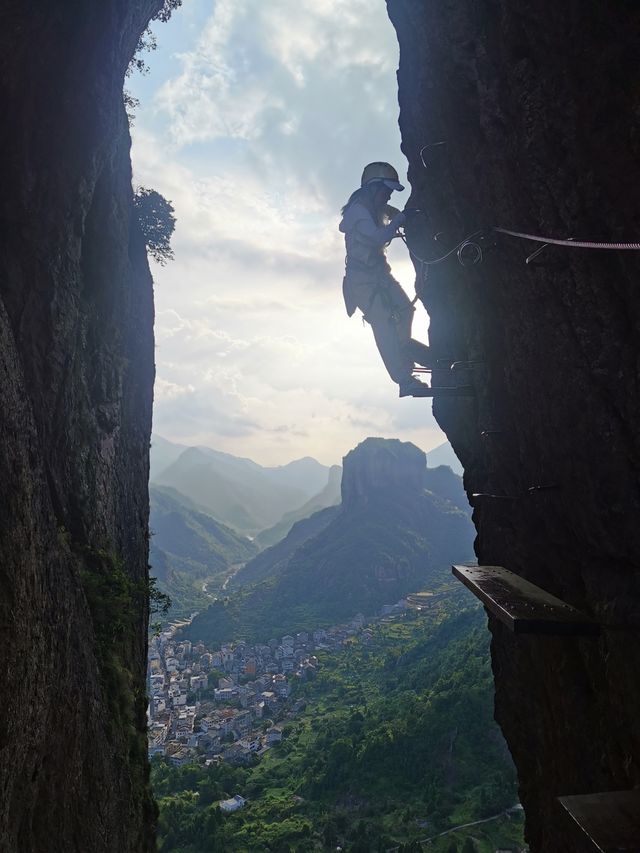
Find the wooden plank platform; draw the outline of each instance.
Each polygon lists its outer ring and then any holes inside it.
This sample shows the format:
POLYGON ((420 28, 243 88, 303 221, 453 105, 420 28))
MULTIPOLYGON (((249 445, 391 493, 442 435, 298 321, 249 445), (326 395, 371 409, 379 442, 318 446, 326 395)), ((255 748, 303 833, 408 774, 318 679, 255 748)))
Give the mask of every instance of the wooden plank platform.
POLYGON ((586 615, 523 578, 499 566, 455 565, 451 567, 454 575, 480 599, 490 612, 506 625, 513 633, 522 634, 581 636, 592 636, 599 633, 599 625, 586 615))
POLYGON ((580 831, 586 845, 587 839, 591 846, 583 849, 601 853, 640 853, 640 789, 627 791, 607 792, 593 794, 565 796, 558 798, 559 803, 580 831))

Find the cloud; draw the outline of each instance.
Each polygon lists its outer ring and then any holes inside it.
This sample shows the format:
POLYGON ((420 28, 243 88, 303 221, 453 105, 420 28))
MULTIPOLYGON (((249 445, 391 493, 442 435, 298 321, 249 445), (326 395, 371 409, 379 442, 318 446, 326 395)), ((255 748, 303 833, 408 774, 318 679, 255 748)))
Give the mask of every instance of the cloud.
MULTIPOLYGON (((399 143, 396 88, 397 44, 383 5, 363 0, 293 0, 217 0, 212 12, 202 4, 194 6, 187 26, 171 31, 171 52, 163 52, 164 27, 158 30, 159 49, 150 59, 151 71, 133 131, 134 182, 157 189, 173 202, 177 218, 174 263, 153 269, 156 286, 157 385, 154 418, 156 431, 179 442, 209 445, 274 464, 310 454, 332 463, 369 434, 398 437, 429 447, 443 441, 423 401, 399 400, 377 353, 370 328, 345 315, 341 293, 344 246, 337 228, 338 210, 358 183, 363 164, 374 159, 389 159, 403 171, 399 143)), ((389 251, 394 272, 412 295, 413 268, 402 245, 389 251)), ((425 339, 426 317, 416 323, 417 336, 425 339)), ((165 27, 178 26, 181 11, 165 27)))
POLYGON ((234 140, 245 144, 245 167, 304 207, 318 203, 336 208, 344 201, 345 191, 359 176, 362 163, 386 154, 398 160, 396 75, 397 51, 393 30, 382 8, 373 9, 369 0, 353 0, 349 5, 292 0, 265 3, 256 1, 220 0, 193 49, 180 54, 181 73, 163 85, 156 96, 156 108, 169 120, 169 136, 176 147, 217 140, 234 140), (362 155, 354 165, 354 148, 362 155))

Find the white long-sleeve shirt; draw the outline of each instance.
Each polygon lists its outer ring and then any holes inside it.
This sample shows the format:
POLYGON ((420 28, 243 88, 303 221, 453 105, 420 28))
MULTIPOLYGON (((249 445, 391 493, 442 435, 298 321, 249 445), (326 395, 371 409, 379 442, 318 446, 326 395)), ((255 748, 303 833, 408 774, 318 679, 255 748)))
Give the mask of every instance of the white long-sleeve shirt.
POLYGON ((347 272, 357 272, 361 273, 383 269, 388 270, 385 254, 385 248, 397 233, 399 228, 404 223, 406 216, 402 213, 397 213, 387 225, 379 225, 375 222, 371 213, 365 205, 355 201, 345 212, 338 229, 345 235, 346 257, 347 272))

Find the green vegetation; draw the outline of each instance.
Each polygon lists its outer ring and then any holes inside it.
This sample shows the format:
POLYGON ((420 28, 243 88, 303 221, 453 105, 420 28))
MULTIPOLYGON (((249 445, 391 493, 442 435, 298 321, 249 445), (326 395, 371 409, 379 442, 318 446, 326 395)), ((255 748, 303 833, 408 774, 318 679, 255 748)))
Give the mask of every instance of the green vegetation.
POLYGON ((155 190, 141 187, 136 190, 134 197, 134 207, 147 248, 148 253, 159 265, 164 265, 175 257, 170 243, 175 227, 174 209, 171 203, 155 190))
MULTIPOLYGON (((148 73, 148 68, 142 54, 146 52, 156 51, 157 47, 157 41, 150 24, 140 36, 137 44, 135 53, 127 70, 128 77, 134 70, 144 74, 148 73)), ((164 0, 163 4, 151 19, 152 22, 158 21, 165 23, 169 20, 173 12, 182 5, 182 0, 164 0)))
POLYGON ((309 517, 295 522, 285 537, 275 544, 267 548, 251 560, 235 574, 229 585, 230 590, 245 588, 265 580, 273 580, 286 569, 290 558, 306 541, 317 536, 340 512, 339 505, 318 510, 309 517))
MULTIPOLYGON (((157 49, 157 40, 151 28, 151 22, 159 21, 165 23, 169 20, 173 12, 182 5, 182 0, 164 0, 161 7, 152 18, 150 24, 140 35, 134 54, 127 68, 126 73, 127 78, 136 71, 143 74, 147 74, 149 70, 143 54, 157 49)), ((130 125, 133 121, 135 108, 139 105, 139 101, 135 98, 125 89, 122 94, 130 125)))
MULTIPOLYGON (((189 616, 194 612, 207 607, 211 602, 211 597, 201 590, 204 584, 203 578, 193 577, 183 572, 171 571, 167 573, 162 573, 163 578, 160 582, 163 589, 167 590, 172 602, 171 609, 165 622, 176 620, 180 620, 189 616)), ((153 568, 160 575, 158 556, 157 551, 152 551, 150 559, 152 560, 153 568)))
POLYGON ((353 639, 341 653, 319 653, 321 667, 315 679, 298 685, 296 697, 306 700, 304 712, 285 721, 284 740, 265 754, 258 765, 245 769, 216 766, 171 767, 163 760, 152 761, 152 779, 160 809, 160 852, 165 853, 201 853, 208 850, 252 853, 335 850, 338 845, 348 853, 423 849, 414 843, 459 825, 499 815, 497 819, 445 835, 427 849, 445 851, 474 849, 480 853, 492 853, 497 846, 522 845, 521 818, 505 814, 518 800, 512 763, 493 717, 493 687, 488 656, 488 641, 482 609, 469 604, 465 593, 456 591, 433 602, 431 608, 375 624, 369 636, 353 639), (216 801, 237 794, 249 800, 243 810, 224 816, 217 808, 216 801))
MULTIPOLYGON (((149 617, 160 616, 166 616, 172 606, 172 601, 169 595, 160 590, 156 577, 149 576, 148 581, 148 599, 149 617)), ((161 629, 161 621, 157 620, 149 625, 154 632, 159 633, 161 629)))
POLYGON ((270 577, 253 588, 216 603, 195 618, 183 635, 195 641, 202 639, 211 648, 230 637, 262 642, 274 635, 304 630, 345 620, 360 611, 368 615, 376 614, 382 605, 391 604, 424 585, 440 583, 451 561, 462 561, 471 558, 474 529, 467 514, 430 492, 407 493, 402 489, 372 492, 368 499, 333 510, 326 509, 295 526, 286 539, 248 564, 243 572, 244 577, 252 577, 254 564, 260 564, 260 574, 264 578, 270 568, 265 565, 270 554, 274 555, 270 577), (296 536, 300 525, 308 525, 325 514, 330 520, 287 554, 287 541, 296 536))
MULTIPOLYGON (((200 510, 208 513, 216 519, 244 534, 253 535, 279 521, 284 513, 300 508, 309 497, 304 490, 286 480, 274 479, 274 469, 266 469, 250 461, 202 447, 190 447, 156 477, 154 485, 168 486, 190 499, 200 510)), ((314 464, 323 471, 322 466, 314 464)))
POLYGON ((110 705, 111 721, 116 730, 127 730, 133 726, 135 718, 134 710, 135 698, 132 687, 133 679, 129 664, 132 659, 133 636, 137 629, 138 614, 144 610, 143 600, 144 590, 136 585, 126 572, 121 561, 108 549, 86 549, 85 566, 81 574, 83 587, 92 615, 95 639, 95 650, 105 695, 110 705))
POLYGON ((155 811, 147 775, 145 723, 147 700, 142 679, 137 677, 134 668, 142 653, 143 619, 141 614, 164 614, 170 605, 168 597, 159 591, 154 578, 135 581, 126 570, 122 561, 112 548, 85 548, 82 552, 81 581, 92 618, 95 641, 94 648, 103 695, 108 712, 108 721, 111 740, 115 749, 123 752, 122 759, 129 768, 132 795, 140 800, 143 810, 151 816, 155 811))
POLYGON ((330 468, 328 482, 320 492, 312 497, 301 507, 294 511, 286 513, 280 521, 272 527, 263 531, 256 536, 255 541, 260 549, 269 548, 285 538, 295 523, 309 518, 323 509, 339 505, 341 500, 341 482, 342 470, 340 466, 335 465, 330 468))
POLYGON ((191 501, 174 489, 152 485, 150 489, 150 527, 152 531, 150 560, 161 587, 173 599, 171 618, 179 618, 189 615, 195 610, 204 609, 211 601, 211 596, 219 591, 233 566, 244 562, 256 554, 257 548, 251 541, 203 512, 191 501), (207 592, 202 591, 205 584, 207 592))

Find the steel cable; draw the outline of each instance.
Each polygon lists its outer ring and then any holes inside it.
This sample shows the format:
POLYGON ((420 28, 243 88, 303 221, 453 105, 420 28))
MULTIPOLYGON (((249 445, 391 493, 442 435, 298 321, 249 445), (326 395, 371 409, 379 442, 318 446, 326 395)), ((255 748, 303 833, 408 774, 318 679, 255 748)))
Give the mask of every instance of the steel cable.
POLYGON ((511 230, 495 226, 491 230, 504 234, 536 242, 552 245, 556 245, 576 248, 597 249, 622 250, 640 250, 640 242, 622 242, 618 243, 614 242, 596 241, 579 241, 571 239, 565 239, 549 238, 511 230))

